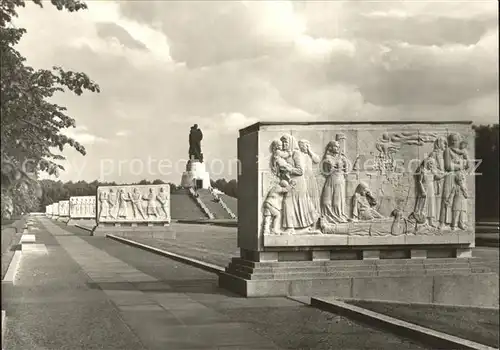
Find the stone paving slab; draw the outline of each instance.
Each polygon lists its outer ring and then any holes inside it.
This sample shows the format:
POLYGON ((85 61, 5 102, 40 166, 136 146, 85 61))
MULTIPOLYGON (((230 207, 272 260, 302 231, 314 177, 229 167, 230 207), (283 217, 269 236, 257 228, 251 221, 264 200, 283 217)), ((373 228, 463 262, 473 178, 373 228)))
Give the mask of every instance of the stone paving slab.
POLYGON ((245 299, 218 288, 216 275, 105 238, 80 235, 77 228, 69 229, 42 219, 45 229, 40 232, 40 239, 54 246, 47 256, 32 257, 21 266, 20 288, 10 290, 7 304, 16 324, 6 323, 14 330, 18 328, 35 335, 32 342, 24 341, 13 331, 8 341, 8 348, 86 349, 222 349, 430 349, 426 346, 303 305, 285 298, 245 299), (54 302, 59 295, 63 301, 59 304, 54 302), (80 302, 74 303, 74 297, 80 298, 80 302), (50 320, 39 328, 44 319, 50 320), (33 302, 21 304, 24 299, 33 302), (109 339, 101 339, 109 333, 109 339))
POLYGON ((168 348, 241 349, 386 349, 423 349, 427 347, 330 314, 303 305, 295 301, 284 298, 257 298, 247 299, 218 288, 216 275, 125 245, 120 250, 116 249, 117 242, 105 239, 82 238, 86 241, 148 274, 169 285, 170 290, 160 292, 152 291, 147 293, 153 298, 169 313, 166 317, 158 311, 140 311, 145 314, 149 312, 153 321, 145 321, 135 327, 140 327, 146 336, 152 336, 152 328, 157 324, 163 324, 165 329, 175 322, 171 315, 184 326, 177 326, 178 333, 194 325, 205 326, 196 328, 197 335, 190 334, 193 339, 188 342, 169 341, 168 348), (258 339, 266 339, 267 343, 234 345, 231 340, 223 340, 217 346, 210 342, 216 333, 220 337, 230 337, 234 332, 236 337, 240 328, 247 329, 258 335, 258 339), (227 324, 241 324, 230 333, 218 329, 228 329, 227 324), (163 263, 163 268, 157 268, 163 263), (335 334, 330 332, 335 329, 335 334))
POLYGON ((132 349, 145 349, 140 340, 122 320, 117 310, 108 300, 105 294, 101 291, 90 289, 87 285, 89 279, 65 251, 54 243, 52 235, 42 228, 37 234, 37 241, 50 242, 54 244, 47 256, 38 254, 23 256, 15 285, 2 287, 2 306, 6 311, 6 332, 3 345, 5 349, 132 349))

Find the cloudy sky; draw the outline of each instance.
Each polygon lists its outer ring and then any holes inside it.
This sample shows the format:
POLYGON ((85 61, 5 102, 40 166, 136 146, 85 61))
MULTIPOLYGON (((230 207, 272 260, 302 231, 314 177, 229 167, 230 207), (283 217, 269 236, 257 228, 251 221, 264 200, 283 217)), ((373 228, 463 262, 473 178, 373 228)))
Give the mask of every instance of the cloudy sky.
POLYGON ((498 18, 496 1, 445 2, 427 1, 317 1, 203 1, 94 1, 87 1, 89 9, 78 13, 59 12, 48 4, 42 9, 32 4, 21 10, 15 24, 28 30, 18 48, 35 68, 46 68, 54 65, 85 72, 101 86, 102 92, 78 97, 67 94, 56 97, 77 121, 77 128, 66 131, 86 146, 88 154, 84 157, 72 150, 64 150, 66 171, 59 176, 61 180, 95 180, 124 182, 160 178, 178 183, 187 157, 189 127, 197 122, 205 133, 202 148, 213 177, 236 178, 235 158, 238 129, 259 121, 368 120, 472 120, 478 123, 492 123, 498 121, 498 18))

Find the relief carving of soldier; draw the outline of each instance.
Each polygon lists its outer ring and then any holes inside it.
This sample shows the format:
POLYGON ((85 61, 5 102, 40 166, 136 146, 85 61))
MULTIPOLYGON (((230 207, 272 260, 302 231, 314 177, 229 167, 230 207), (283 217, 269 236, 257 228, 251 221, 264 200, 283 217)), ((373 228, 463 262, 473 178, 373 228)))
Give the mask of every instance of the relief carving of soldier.
POLYGON ((166 218, 167 217, 169 216, 169 205, 168 196, 163 187, 161 187, 159 192, 157 196, 157 198, 160 204, 162 210, 166 218))
POLYGON ((132 207, 134 218, 137 218, 137 213, 139 213, 142 217, 144 219, 146 218, 142 205, 142 195, 137 188, 134 188, 132 193, 129 193, 129 197, 131 200, 132 207))

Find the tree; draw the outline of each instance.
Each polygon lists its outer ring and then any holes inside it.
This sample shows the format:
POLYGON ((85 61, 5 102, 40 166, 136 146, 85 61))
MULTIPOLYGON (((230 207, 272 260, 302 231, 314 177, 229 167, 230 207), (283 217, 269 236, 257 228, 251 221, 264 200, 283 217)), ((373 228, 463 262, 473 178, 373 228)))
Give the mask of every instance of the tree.
MULTIPOLYGON (((12 18, 17 16, 16 8, 25 6, 25 0, 2 0, 0 7, 0 53, 1 57, 0 74, 1 102, 0 106, 1 120, 1 141, 0 145, 2 177, 2 193, 18 193, 14 190, 21 182, 31 187, 34 191, 28 189, 26 193, 41 196, 41 188, 37 184, 36 178, 41 171, 57 175, 59 170, 65 169, 54 161, 64 160, 64 156, 53 154, 52 149, 57 148, 61 151, 69 145, 85 156, 85 148, 73 139, 62 134, 61 129, 75 127, 75 120, 66 114, 66 108, 48 101, 57 92, 70 91, 80 96, 84 90, 99 92, 99 86, 89 79, 85 73, 66 71, 60 67, 36 70, 26 64, 26 59, 15 49, 15 45, 19 42, 26 30, 22 28, 15 28, 12 24, 12 18)), ((50 0, 58 10, 79 11, 88 7, 79 0, 50 0)), ((42 7, 41 0, 32 1, 42 7)), ((24 199, 24 195, 18 197, 24 199)))

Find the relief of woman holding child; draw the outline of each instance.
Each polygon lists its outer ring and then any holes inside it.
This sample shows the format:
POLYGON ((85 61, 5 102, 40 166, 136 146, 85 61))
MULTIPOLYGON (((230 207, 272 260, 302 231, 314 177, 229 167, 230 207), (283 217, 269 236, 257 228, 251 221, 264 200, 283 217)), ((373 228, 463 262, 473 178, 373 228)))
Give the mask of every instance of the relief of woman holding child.
POLYGON ((293 234, 297 230, 306 230, 310 231, 314 230, 318 222, 319 217, 319 213, 308 189, 308 181, 306 174, 307 154, 300 151, 299 144, 293 136, 286 134, 281 137, 279 141, 274 141, 271 146, 272 155, 271 160, 271 170, 280 180, 279 184, 271 188, 264 203, 264 233, 274 233, 280 227, 287 234, 293 234), (281 221, 279 226, 277 222, 281 221))

